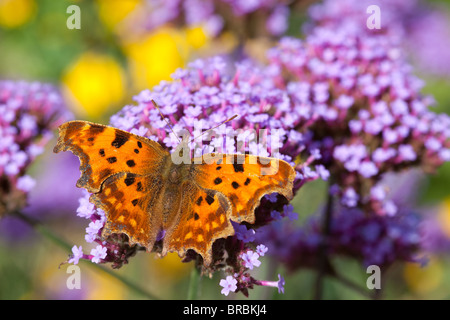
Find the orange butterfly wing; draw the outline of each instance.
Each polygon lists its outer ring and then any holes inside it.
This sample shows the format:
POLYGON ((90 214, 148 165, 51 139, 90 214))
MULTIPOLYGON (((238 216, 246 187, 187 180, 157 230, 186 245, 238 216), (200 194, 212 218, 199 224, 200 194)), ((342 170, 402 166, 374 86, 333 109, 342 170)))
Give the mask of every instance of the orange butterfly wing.
POLYGON ((111 127, 84 121, 71 121, 63 124, 59 128, 59 137, 56 146, 53 148, 55 153, 69 150, 80 158, 80 166, 81 176, 77 183, 77 187, 87 189, 90 193, 95 193, 99 192, 103 181, 110 176, 122 172, 128 172, 143 175, 149 174, 160 168, 164 164, 169 153, 160 146, 157 142, 111 127))
POLYGON ((201 188, 197 185, 195 180, 186 180, 181 184, 180 189, 183 195, 179 206, 179 211, 174 215, 179 219, 170 225, 174 227, 168 228, 164 241, 162 255, 168 252, 176 252, 183 257, 188 249, 192 249, 202 256, 204 265, 209 266, 212 261, 212 246, 215 240, 221 238, 225 238, 234 234, 234 230, 229 220, 231 212, 231 208, 228 201, 221 193, 201 188))
POLYGON ((126 233, 129 237, 130 245, 137 243, 151 250, 157 235, 160 218, 152 208, 163 186, 161 172, 170 156, 159 144, 151 140, 115 128, 83 121, 71 121, 60 126, 58 142, 54 149, 56 153, 69 150, 79 157, 81 176, 77 183, 77 187, 84 188, 92 193, 90 201, 105 212, 107 219, 102 235, 103 239, 113 233, 126 233))
MULTIPOLYGON (((225 154, 219 154, 214 156, 204 157, 202 165, 196 165, 195 176, 195 180, 197 184, 203 188, 208 189, 215 190, 223 194, 228 199, 231 204, 232 210, 231 220, 238 222, 244 222, 254 223, 255 219, 254 210, 259 206, 260 200, 264 195, 276 192, 283 195, 290 201, 293 196, 293 184, 295 177, 295 171, 293 167, 285 161, 275 158, 261 157, 253 155, 225 154)), ((201 161, 194 158, 194 163, 201 161)))
POLYGON ((166 236, 164 247, 169 251, 177 251, 182 253, 191 248, 203 256, 205 266, 209 265, 212 260, 212 243, 219 238, 225 238, 235 234, 230 221, 254 223, 255 219, 254 212, 263 196, 275 192, 280 193, 288 199, 292 198, 293 183, 295 176, 295 170, 287 162, 273 158, 266 158, 249 155, 218 154, 213 156, 207 154, 202 158, 193 158, 193 164, 186 166, 190 172, 186 185, 183 189, 183 198, 181 202, 181 207, 184 211, 180 216, 179 224, 166 236))
POLYGON ((114 233, 123 233, 129 236, 129 245, 138 244, 146 248, 150 251, 155 243, 161 224, 161 215, 155 207, 163 186, 161 181, 162 177, 156 173, 153 175, 142 176, 131 173, 119 173, 106 179, 102 185, 102 191, 91 195, 90 201, 105 212, 107 218, 101 235, 105 239, 110 235, 114 233))

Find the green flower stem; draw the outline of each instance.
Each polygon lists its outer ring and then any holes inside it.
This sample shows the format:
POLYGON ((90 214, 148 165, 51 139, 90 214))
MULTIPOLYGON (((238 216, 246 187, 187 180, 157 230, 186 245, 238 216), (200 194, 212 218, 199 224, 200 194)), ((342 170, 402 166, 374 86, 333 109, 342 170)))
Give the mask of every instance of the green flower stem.
POLYGON ((187 297, 188 300, 197 300, 198 298, 200 285, 201 277, 199 268, 198 268, 194 265, 191 271, 190 276, 187 297))
MULTIPOLYGON (((31 226, 35 230, 47 239, 51 241, 66 251, 71 251, 72 246, 66 241, 52 231, 40 222, 39 221, 24 214, 21 212, 17 211, 12 214, 31 226)), ((88 265, 91 267, 101 271, 113 277, 129 288, 131 290, 149 299, 158 299, 157 297, 131 281, 128 279, 118 274, 112 270, 97 264, 85 261, 87 266, 88 265)))
MULTIPOLYGON (((323 297, 323 293, 324 279, 326 275, 329 268, 328 249, 328 243, 327 243, 330 231, 332 219, 333 209, 333 196, 331 193, 330 188, 328 188, 328 197, 322 224, 322 240, 319 249, 317 263, 317 273, 315 285, 314 290, 314 300, 321 300, 323 297)), ((330 182, 329 186, 331 187, 332 183, 330 182)))

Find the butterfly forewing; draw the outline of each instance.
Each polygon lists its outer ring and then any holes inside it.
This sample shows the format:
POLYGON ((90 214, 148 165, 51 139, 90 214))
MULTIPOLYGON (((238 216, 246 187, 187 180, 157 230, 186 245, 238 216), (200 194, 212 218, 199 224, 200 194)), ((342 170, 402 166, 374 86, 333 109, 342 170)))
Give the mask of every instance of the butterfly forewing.
POLYGON ((137 243, 151 250, 161 223, 156 201, 164 184, 161 172, 170 156, 168 152, 157 143, 148 139, 115 128, 83 121, 71 121, 60 126, 58 142, 54 149, 56 153, 69 150, 79 157, 81 176, 77 183, 77 187, 82 187, 92 193, 90 201, 104 211, 107 219, 102 234, 104 238, 113 233, 124 233, 128 235, 130 244, 137 243))
POLYGON ((110 176, 122 172, 128 172, 143 175, 150 174, 162 166, 169 153, 165 150, 157 143, 151 140, 114 128, 84 121, 71 121, 64 124, 59 127, 59 138, 57 144, 54 149, 55 153, 70 150, 80 159, 80 166, 81 176, 77 183, 78 187, 85 188, 90 192, 96 193, 100 191, 101 185, 103 181, 110 176))

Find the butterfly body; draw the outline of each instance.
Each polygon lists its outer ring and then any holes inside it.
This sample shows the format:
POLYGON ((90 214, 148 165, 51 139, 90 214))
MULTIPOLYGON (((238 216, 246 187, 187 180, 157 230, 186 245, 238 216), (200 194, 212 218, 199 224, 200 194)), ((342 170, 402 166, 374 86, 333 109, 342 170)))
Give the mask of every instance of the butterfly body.
POLYGON ((59 127, 59 138, 53 152, 71 151, 79 157, 81 176, 77 183, 77 187, 84 188, 91 193, 90 201, 105 212, 106 222, 101 235, 105 239, 113 233, 124 233, 128 236, 130 245, 138 244, 150 251, 157 249, 163 257, 167 252, 177 252, 182 257, 189 248, 202 255, 204 265, 208 266, 212 261, 212 245, 215 240, 233 235, 235 231, 230 221, 254 223, 255 219, 254 212, 264 195, 277 192, 289 199, 292 198, 292 189, 295 171, 289 164, 281 160, 240 154, 209 154, 199 158, 190 159, 186 139, 171 154, 157 142, 115 128, 83 121, 70 121, 59 127))

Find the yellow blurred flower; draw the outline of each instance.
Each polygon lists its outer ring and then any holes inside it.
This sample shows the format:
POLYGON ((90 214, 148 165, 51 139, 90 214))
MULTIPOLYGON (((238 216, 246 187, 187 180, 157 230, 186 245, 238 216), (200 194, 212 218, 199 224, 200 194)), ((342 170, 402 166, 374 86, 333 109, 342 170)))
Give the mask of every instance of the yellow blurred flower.
POLYGON ((176 281, 181 279, 189 274, 192 267, 193 267, 193 263, 183 263, 181 259, 177 253, 168 253, 164 258, 158 259, 153 259, 149 260, 151 264, 155 266, 155 271, 157 274, 165 279, 169 279, 172 281, 176 281))
POLYGON ((411 291, 417 294, 423 295, 431 292, 437 288, 441 282, 443 278, 443 268, 441 262, 434 258, 431 258, 429 262, 426 266, 422 267, 416 263, 409 263, 405 265, 404 272, 404 277, 407 284, 411 291))
POLYGON ((126 292, 127 288, 115 278, 102 272, 96 272, 90 274, 89 284, 89 290, 87 290, 87 294, 86 299, 91 300, 119 300, 125 298, 124 292, 126 292))
POLYGON ((84 53, 67 69, 62 78, 66 95, 72 100, 75 107, 78 111, 92 118, 97 118, 103 114, 107 109, 120 103, 124 97, 126 89, 124 71, 118 62, 110 56, 91 52, 84 53))
POLYGON ((134 84, 136 90, 141 90, 152 87, 157 84, 162 80, 170 80, 170 75, 178 68, 184 66, 189 54, 189 46, 185 38, 181 32, 174 29, 162 28, 139 39, 124 44, 123 47, 128 59, 131 74, 134 84))
POLYGON ((188 43, 191 47, 195 49, 199 49, 203 47, 210 40, 204 30, 201 26, 197 26, 193 27, 190 27, 186 29, 186 39, 188 43))
POLYGON ((36 10, 36 4, 34 0, 0 0, 0 26, 8 28, 15 28, 21 26, 29 21, 33 16, 36 10))
POLYGON ((98 10, 100 19, 110 30, 114 30, 126 17, 136 9, 138 5, 142 3, 142 0, 97 0, 98 10))

